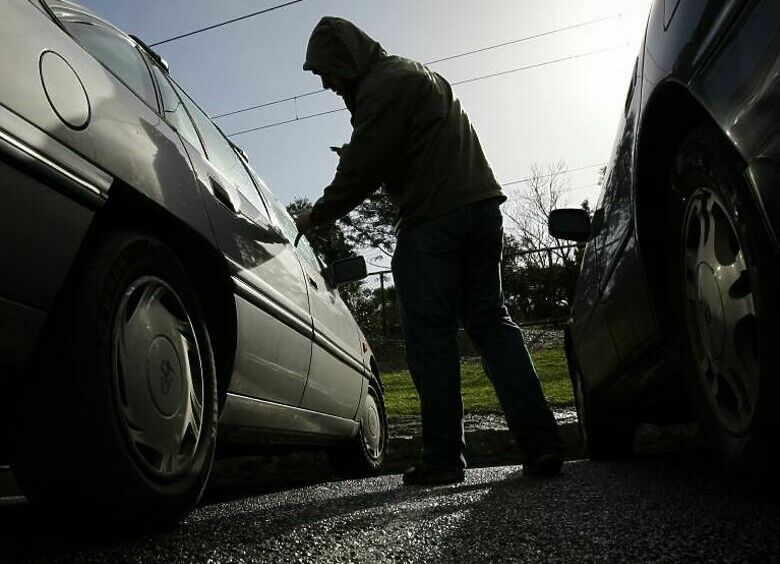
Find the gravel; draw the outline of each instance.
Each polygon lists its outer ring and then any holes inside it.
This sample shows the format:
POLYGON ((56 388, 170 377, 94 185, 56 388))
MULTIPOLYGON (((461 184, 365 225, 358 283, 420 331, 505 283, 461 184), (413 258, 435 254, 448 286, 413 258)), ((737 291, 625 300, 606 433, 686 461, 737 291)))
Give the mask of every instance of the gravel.
POLYGON ((274 492, 244 492, 239 497, 203 505, 178 527, 166 533, 127 539, 90 538, 78 540, 42 527, 25 505, 0 506, 0 525, 3 531, 0 558, 4 562, 226 562, 310 562, 314 563, 447 562, 771 562, 780 558, 780 513, 776 504, 715 470, 711 460, 702 454, 679 454, 605 463, 578 461, 566 463, 562 477, 549 480, 524 479, 518 466, 470 469, 464 484, 434 488, 402 488, 399 475, 354 481, 333 482, 274 492))

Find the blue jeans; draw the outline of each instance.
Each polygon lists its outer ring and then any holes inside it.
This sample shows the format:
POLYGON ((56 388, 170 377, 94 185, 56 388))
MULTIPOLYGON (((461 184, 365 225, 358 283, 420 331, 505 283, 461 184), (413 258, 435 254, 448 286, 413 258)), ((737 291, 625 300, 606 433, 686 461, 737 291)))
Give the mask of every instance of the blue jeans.
POLYGON ((460 356, 456 338, 459 319, 481 356, 487 375, 495 390, 511 431, 515 436, 558 437, 555 420, 544 396, 520 328, 514 323, 505 307, 501 284, 500 265, 503 242, 502 214, 499 208, 500 201, 494 198, 465 206, 433 220, 407 228, 399 234, 392 262, 392 268, 405 336, 407 363, 421 402, 423 464, 441 467, 466 467, 460 372, 460 356))

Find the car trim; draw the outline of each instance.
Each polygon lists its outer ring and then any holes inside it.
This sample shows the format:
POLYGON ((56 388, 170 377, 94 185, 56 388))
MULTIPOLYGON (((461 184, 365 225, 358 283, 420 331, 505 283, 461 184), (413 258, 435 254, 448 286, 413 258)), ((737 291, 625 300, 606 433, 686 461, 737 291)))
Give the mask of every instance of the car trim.
MULTIPOLYGON (((246 427, 294 433, 305 435, 322 435, 347 438, 353 437, 358 433, 359 425, 354 419, 349 419, 290 405, 286 405, 246 396, 228 391, 225 405, 221 412, 219 424, 223 432, 226 427, 246 427)), ((229 434, 226 438, 229 443, 229 434)))
POLYGON ((368 375, 361 359, 357 359, 337 343, 319 331, 315 331, 311 324, 304 321, 269 296, 236 275, 231 275, 238 295, 247 300, 289 327, 305 336, 313 341, 343 363, 366 377, 368 375))
POLYGON ((61 186, 71 195, 87 199, 91 204, 102 204, 106 199, 112 180, 110 176, 75 153, 64 145, 0 105, 0 151, 14 159, 43 170, 49 176, 54 175, 61 186), (36 146, 44 144, 51 148, 45 152, 36 146), (79 169, 80 173, 75 172, 75 168, 79 169))
POLYGON ((311 324, 305 322, 259 290, 233 274, 232 278, 237 294, 258 307, 289 327, 310 339, 312 339, 314 333, 311 324))
POLYGON ((332 354, 334 357, 363 375, 366 376, 366 370, 361 361, 359 361, 346 351, 339 345, 322 333, 315 330, 314 333, 314 342, 332 354))
POLYGON ((90 191, 91 195, 98 196, 101 200, 105 200, 105 196, 99 188, 88 181, 67 170, 29 146, 0 130, 0 150, 18 159, 19 155, 18 152, 22 153, 32 160, 38 165, 43 165, 55 172, 71 181, 68 185, 75 184, 90 191), (17 149, 16 155, 13 149, 17 149))

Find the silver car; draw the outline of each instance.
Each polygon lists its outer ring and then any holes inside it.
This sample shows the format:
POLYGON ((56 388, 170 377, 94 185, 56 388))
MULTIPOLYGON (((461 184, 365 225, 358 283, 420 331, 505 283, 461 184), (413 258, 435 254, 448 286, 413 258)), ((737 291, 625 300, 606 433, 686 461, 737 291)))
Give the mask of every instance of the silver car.
POLYGON ((217 444, 223 449, 287 445, 327 448, 332 462, 342 474, 376 474, 383 463, 387 441, 385 413, 379 372, 370 348, 335 286, 367 275, 363 257, 347 258, 324 268, 304 238, 294 247, 297 231, 290 216, 248 164, 247 160, 173 80, 164 61, 147 46, 80 6, 64 1, 8 0, 0 20, 0 274, 0 362, 3 452, 10 457, 16 478, 30 500, 57 509, 74 503, 90 508, 95 519, 167 524, 187 513, 198 500, 206 484, 217 444))

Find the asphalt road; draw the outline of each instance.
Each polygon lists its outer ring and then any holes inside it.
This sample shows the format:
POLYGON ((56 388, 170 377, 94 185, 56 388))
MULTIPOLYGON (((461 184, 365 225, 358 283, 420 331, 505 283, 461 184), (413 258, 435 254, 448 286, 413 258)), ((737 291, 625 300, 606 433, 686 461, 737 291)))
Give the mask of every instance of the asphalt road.
POLYGON ((399 475, 354 481, 331 482, 298 487, 256 487, 250 490, 212 490, 201 507, 177 528, 160 534, 126 538, 97 538, 87 533, 81 538, 44 524, 27 505, 11 501, 0 503, 0 562, 207 562, 211 563, 258 562, 425 562, 571 562, 594 561, 631 562, 780 562, 780 511, 776 502, 716 470, 711 460, 701 452, 641 457, 625 462, 568 461, 560 478, 548 480, 524 479, 518 466, 470 469, 465 484, 434 488, 402 488, 399 475))

